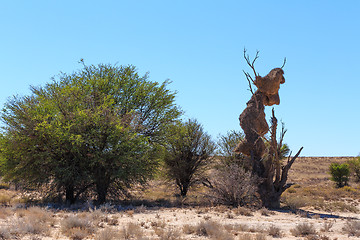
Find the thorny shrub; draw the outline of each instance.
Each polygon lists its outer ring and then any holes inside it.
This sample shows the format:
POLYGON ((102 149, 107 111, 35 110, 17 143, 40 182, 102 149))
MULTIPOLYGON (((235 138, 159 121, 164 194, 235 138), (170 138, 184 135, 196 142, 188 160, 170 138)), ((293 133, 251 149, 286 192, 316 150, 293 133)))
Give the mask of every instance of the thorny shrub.
POLYGON ((350 220, 346 222, 342 230, 343 230, 344 233, 348 234, 348 236, 351 236, 360 237, 360 221, 350 220))
POLYGON ((313 225, 309 223, 301 223, 297 225, 296 226, 296 227, 290 230, 293 235, 297 237, 300 236, 305 236, 312 235, 316 234, 316 231, 313 225))
POLYGON ((251 176, 251 172, 246 172, 242 167, 235 164, 231 164, 233 165, 223 167, 219 169, 215 170, 211 177, 210 194, 211 199, 216 203, 235 206, 243 206, 248 204, 252 204, 256 200, 255 195, 257 188, 256 183, 257 181, 255 177, 251 176))

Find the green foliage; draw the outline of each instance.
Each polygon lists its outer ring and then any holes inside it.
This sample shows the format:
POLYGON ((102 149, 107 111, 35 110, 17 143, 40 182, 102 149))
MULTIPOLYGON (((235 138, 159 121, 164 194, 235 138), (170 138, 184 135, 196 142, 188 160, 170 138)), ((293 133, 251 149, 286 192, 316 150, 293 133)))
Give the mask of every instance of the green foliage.
POLYGON ((94 189, 98 196, 98 203, 104 203, 109 187, 125 190, 133 183, 142 183, 151 176, 158 164, 158 153, 161 145, 165 140, 165 130, 181 113, 174 103, 175 93, 167 89, 168 81, 161 83, 148 81, 148 75, 139 76, 134 66, 116 66, 100 64, 88 66, 84 64, 82 69, 70 75, 62 73, 50 83, 40 88, 31 87, 32 95, 23 97, 15 97, 6 103, 1 116, 2 120, 5 124, 1 140, 1 169, 6 180, 19 181, 35 186, 46 184, 54 185, 51 189, 65 189, 67 201, 74 202, 85 190, 94 189))
POLYGON ((335 163, 331 163, 330 168, 331 180, 335 182, 337 187, 339 187, 340 188, 345 186, 348 185, 349 178, 350 172, 349 165, 346 163, 341 164, 335 163))
POLYGON ((208 134, 204 131, 202 126, 195 120, 188 120, 186 123, 179 122, 169 127, 168 132, 169 136, 167 144, 165 146, 166 149, 164 158, 165 164, 169 178, 174 180, 179 188, 182 196, 186 196, 188 190, 195 182, 201 178, 204 171, 209 162, 209 157, 215 152, 215 145, 208 134))
POLYGON ((222 161, 221 161, 224 166, 229 166, 233 164, 244 166, 246 158, 243 154, 238 154, 234 152, 234 150, 239 142, 243 140, 244 139, 244 135, 242 132, 233 130, 228 132, 224 135, 220 135, 217 144, 218 149, 217 154, 220 155, 222 161))
POLYGON ((350 172, 352 173, 354 177, 356 182, 360 182, 360 157, 358 157, 348 161, 348 163, 350 168, 350 172))

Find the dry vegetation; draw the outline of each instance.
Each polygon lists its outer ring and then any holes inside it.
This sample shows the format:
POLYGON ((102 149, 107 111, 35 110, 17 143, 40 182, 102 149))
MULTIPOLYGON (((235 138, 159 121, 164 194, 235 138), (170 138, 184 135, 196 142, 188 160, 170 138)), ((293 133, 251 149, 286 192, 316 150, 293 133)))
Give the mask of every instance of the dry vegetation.
POLYGON ((360 219, 357 213, 359 209, 360 190, 358 183, 350 182, 350 186, 337 190, 329 179, 328 168, 331 162, 346 162, 347 158, 299 158, 290 173, 290 182, 296 183, 283 194, 283 208, 279 210, 238 208, 227 207, 222 205, 212 205, 204 199, 205 188, 192 189, 187 198, 181 200, 173 194, 175 190, 172 186, 163 182, 155 182, 144 192, 139 191, 131 202, 123 203, 121 208, 116 209, 109 204, 97 209, 81 210, 59 209, 40 207, 29 207, 29 196, 13 191, 7 190, 5 185, 0 191, 0 239, 27 239, 31 240, 70 239, 78 240, 83 239, 109 240, 126 239, 158 239, 162 240, 191 239, 237 240, 288 239, 347 239, 360 237, 360 219))

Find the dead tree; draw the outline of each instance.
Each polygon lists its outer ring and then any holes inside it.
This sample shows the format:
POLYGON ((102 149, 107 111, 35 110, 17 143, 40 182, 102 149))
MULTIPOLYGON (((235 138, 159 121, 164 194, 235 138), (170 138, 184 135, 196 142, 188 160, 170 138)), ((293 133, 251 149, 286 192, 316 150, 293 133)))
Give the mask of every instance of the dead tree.
POLYGON ((282 68, 273 68, 265 77, 261 77, 256 71, 254 65, 259 52, 257 52, 255 58, 251 61, 244 48, 244 57, 247 63, 253 71, 255 75, 253 79, 249 73, 244 71, 244 73, 249 83, 249 87, 252 94, 251 99, 247 102, 247 106, 241 114, 239 118, 241 127, 245 134, 245 139, 237 145, 235 152, 242 153, 250 158, 252 165, 252 174, 259 178, 258 192, 260 196, 263 206, 271 208, 280 208, 280 195, 290 186, 287 183, 288 172, 294 162, 299 155, 303 148, 300 149, 295 156, 291 157, 291 152, 286 164, 282 164, 279 155, 279 150, 282 145, 283 136, 286 132, 282 131, 280 138, 280 143, 278 143, 276 138, 277 124, 277 120, 273 109, 270 129, 265 118, 265 106, 280 105, 280 100, 278 92, 281 84, 285 83, 284 73, 283 68, 287 59, 285 59, 282 68), (270 140, 266 140, 265 135, 270 130, 270 140), (269 142, 269 146, 268 150, 265 145, 264 140, 269 142), (253 85, 258 89, 254 92, 252 86, 253 85))

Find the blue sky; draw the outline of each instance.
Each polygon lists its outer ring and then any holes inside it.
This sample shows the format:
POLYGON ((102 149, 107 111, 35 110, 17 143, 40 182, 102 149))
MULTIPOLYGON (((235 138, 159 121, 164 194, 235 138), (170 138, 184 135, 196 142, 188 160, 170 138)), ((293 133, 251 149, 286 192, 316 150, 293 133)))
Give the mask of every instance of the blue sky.
MULTIPOLYGON (((61 71, 70 73, 82 67, 77 62, 84 57, 86 64, 111 63, 136 65, 140 73, 150 72, 150 80, 157 81, 172 80, 171 89, 178 91, 176 100, 185 112, 185 117, 199 119, 206 131, 216 139, 218 135, 233 129, 240 130, 238 118, 251 96, 242 70, 251 72, 243 58, 244 46, 252 57, 259 50, 260 56, 255 65, 258 73, 264 77, 272 68, 282 66, 284 56, 288 59, 284 69, 286 82, 280 89, 281 104, 275 107, 276 117, 284 122, 288 130, 285 140, 294 152, 304 145, 303 156, 357 156, 360 152, 359 70, 360 64, 360 1, 190 1, 186 0, 158 1, 154 0, 130 1, 74 1, 62 0, 0 1, 0 82, 0 107, 14 94, 26 95, 30 93, 29 85, 42 86, 61 71)), ((267 118, 270 118, 271 107, 267 107, 267 118)))

